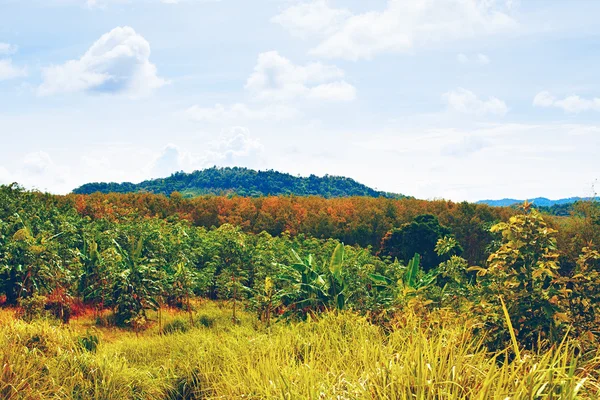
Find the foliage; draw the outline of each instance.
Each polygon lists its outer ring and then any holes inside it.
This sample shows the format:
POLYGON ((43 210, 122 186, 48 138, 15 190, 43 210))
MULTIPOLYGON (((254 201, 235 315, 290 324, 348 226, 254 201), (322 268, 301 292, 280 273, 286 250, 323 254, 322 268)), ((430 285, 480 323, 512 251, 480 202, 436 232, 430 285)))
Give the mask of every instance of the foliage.
POLYGON ((194 300, 197 296, 230 301, 236 314, 248 306, 266 323, 280 314, 306 318, 327 310, 352 310, 389 330, 397 313, 407 309, 420 310, 422 318, 442 308, 476 312, 487 325, 482 330, 490 340, 490 345, 500 348, 511 342, 498 295, 503 296, 521 345, 531 348, 541 339, 557 344, 569 319, 578 326, 570 331, 575 335, 588 335, 597 319, 594 274, 597 265, 590 252, 584 262, 579 259, 583 239, 600 239, 595 220, 595 204, 581 208, 581 212, 566 219, 545 218, 531 210, 510 219, 514 211, 466 203, 377 198, 260 197, 200 197, 191 199, 143 194, 76 195, 58 196, 26 191, 14 185, 0 187, 0 292, 11 306, 37 295, 48 297, 44 307, 67 323, 72 305, 91 306, 98 323, 128 325, 137 331, 162 324, 163 320, 151 311, 168 305, 188 311, 191 326, 196 326, 194 300), (396 226, 403 227, 408 238, 401 261, 375 255, 376 247, 361 247, 356 243, 379 244, 384 233, 396 226), (555 268, 559 259, 581 272, 560 276, 555 268), (415 249, 427 241, 426 252, 415 259, 415 249), (344 237, 353 245, 340 244, 344 237), (484 229, 494 224, 493 233, 484 229))
POLYGON ((132 236, 129 240, 129 247, 124 249, 115 241, 115 246, 119 252, 121 269, 115 278, 113 289, 113 296, 115 304, 115 314, 117 323, 121 325, 131 325, 138 329, 146 324, 145 316, 146 310, 158 308, 158 297, 162 291, 160 277, 153 260, 148 258, 143 255, 144 238, 135 239, 132 236))
POLYGON ((594 336, 593 331, 597 336, 597 329, 598 325, 597 318, 600 313, 600 252, 594 249, 591 245, 582 249, 582 253, 579 258, 573 276, 564 279, 568 292, 568 307, 574 328, 581 338, 585 334, 594 336))
POLYGON ((275 311, 281 307, 282 303, 281 299, 284 294, 280 291, 276 291, 274 283, 272 278, 266 276, 264 286, 261 291, 247 287, 244 288, 251 293, 250 304, 250 308, 257 313, 259 319, 269 325, 275 311))
POLYGON ((286 285, 280 296, 284 304, 293 313, 305 317, 309 314, 330 309, 344 310, 348 304, 348 300, 352 297, 353 293, 349 291, 349 278, 344 267, 344 245, 340 243, 336 247, 331 256, 329 261, 319 265, 311 254, 304 260, 293 251, 296 262, 288 266, 282 265, 283 272, 278 278, 286 285))
POLYGON ((47 299, 45 296, 38 295, 34 295, 27 298, 23 298, 19 299, 19 305, 22 309, 21 317, 25 320, 31 321, 32 320, 41 318, 47 315, 45 308, 46 303, 47 299))
MULTIPOLYGON (((443 259, 434 250, 438 240, 445 236, 450 235, 450 229, 444 226, 440 225, 438 218, 433 215, 419 215, 411 222, 388 232, 382 240, 381 245, 380 255, 386 257, 397 258, 406 264, 415 253, 421 254, 421 262, 424 270, 429 271, 436 267, 443 259)), ((455 246, 453 251, 459 252, 462 250, 459 246, 455 246)))
POLYGON ((506 322, 501 311, 501 302, 504 301, 520 344, 527 348, 533 348, 548 342, 558 342, 564 333, 568 317, 564 310, 565 291, 559 280, 555 230, 547 226, 540 213, 525 203, 523 209, 525 213, 513 217, 506 223, 500 223, 492 227, 492 231, 502 232, 503 241, 502 246, 488 258, 488 268, 473 267, 478 271, 479 280, 480 304, 475 307, 485 322, 491 345, 499 347, 507 341, 506 337, 508 333, 506 322))

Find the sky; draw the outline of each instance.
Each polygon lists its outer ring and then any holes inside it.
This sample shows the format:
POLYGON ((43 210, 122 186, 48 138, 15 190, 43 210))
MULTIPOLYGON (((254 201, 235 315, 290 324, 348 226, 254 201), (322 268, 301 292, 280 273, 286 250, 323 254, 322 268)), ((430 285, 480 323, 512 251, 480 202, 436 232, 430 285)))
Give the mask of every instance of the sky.
POLYGON ((476 200, 480 199, 589 196, 600 188, 600 23, 600 0, 62 0, 0 0, 0 183, 20 182, 23 186, 63 194, 86 182, 135 182, 215 166, 240 166, 263 170, 272 169, 297 175, 343 175, 375 188, 427 199, 476 200))

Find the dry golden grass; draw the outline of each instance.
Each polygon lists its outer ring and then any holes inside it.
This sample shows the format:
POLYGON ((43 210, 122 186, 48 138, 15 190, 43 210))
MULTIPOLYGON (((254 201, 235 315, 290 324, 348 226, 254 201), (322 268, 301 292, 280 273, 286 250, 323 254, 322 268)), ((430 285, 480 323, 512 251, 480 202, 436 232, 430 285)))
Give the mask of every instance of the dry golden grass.
POLYGON ((544 354, 524 353, 520 359, 505 363, 500 361, 507 353, 491 354, 472 336, 470 322, 448 312, 431 315, 427 324, 412 314, 403 314, 391 332, 385 332, 353 313, 326 313, 317 320, 300 323, 277 323, 268 328, 254 320, 253 316, 241 312, 241 324, 231 324, 231 310, 224 304, 203 302, 194 316, 197 327, 190 327, 185 313, 164 310, 162 314, 165 324, 183 330, 161 336, 156 325, 140 335, 112 328, 92 328, 90 317, 77 320, 67 327, 48 321, 26 322, 15 320, 8 310, 0 312, 0 356, 3 368, 0 377, 0 398, 5 399, 256 399, 589 399, 599 399, 600 391, 594 373, 598 359, 578 362, 568 342, 544 354), (86 350, 81 341, 95 335, 101 340, 95 352, 86 350))

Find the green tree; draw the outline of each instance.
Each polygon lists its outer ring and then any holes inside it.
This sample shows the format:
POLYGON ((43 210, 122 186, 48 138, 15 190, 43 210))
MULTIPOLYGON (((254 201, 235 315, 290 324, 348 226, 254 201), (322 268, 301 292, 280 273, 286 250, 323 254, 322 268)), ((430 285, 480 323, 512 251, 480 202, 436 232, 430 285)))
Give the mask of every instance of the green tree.
POLYGON ((501 298, 505 303, 518 340, 524 347, 533 348, 546 342, 560 340, 567 317, 564 308, 564 287, 560 284, 558 270, 559 269, 555 235, 556 231, 547 225, 539 212, 526 203, 522 206, 524 213, 511 217, 509 221, 500 223, 492 227, 492 231, 502 233, 502 246, 488 257, 488 268, 471 267, 478 272, 478 286, 481 302, 476 308, 486 323, 487 336, 495 346, 500 346, 508 340, 507 322, 502 311, 501 298))
POLYGON ((144 237, 138 239, 130 238, 127 248, 123 248, 118 242, 114 242, 120 257, 120 265, 121 269, 116 276, 113 288, 113 294, 115 305, 115 316, 118 324, 129 325, 140 327, 145 325, 146 311, 150 309, 157 309, 159 305, 159 296, 163 291, 162 287, 161 276, 156 268, 154 260, 148 258, 143 255, 144 237))
POLYGON ((413 221, 392 230, 386 234, 382 240, 379 255, 383 257, 387 257, 396 258, 406 264, 417 253, 421 254, 421 263, 422 267, 426 272, 434 268, 441 262, 453 255, 463 250, 459 247, 455 247, 454 253, 440 256, 434 251, 438 240, 451 234, 450 228, 440 225, 437 217, 429 214, 416 216, 413 221))

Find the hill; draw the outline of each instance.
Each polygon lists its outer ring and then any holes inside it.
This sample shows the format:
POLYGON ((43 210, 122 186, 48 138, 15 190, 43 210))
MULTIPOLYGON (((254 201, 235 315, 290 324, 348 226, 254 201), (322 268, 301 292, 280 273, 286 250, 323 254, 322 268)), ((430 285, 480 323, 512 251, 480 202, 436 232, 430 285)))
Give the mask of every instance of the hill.
MULTIPOLYGON (((574 197, 555 200, 551 200, 543 197, 537 197, 539 198, 528 199, 528 201, 532 203, 536 206, 543 207, 551 207, 557 205, 571 204, 581 200, 591 200, 588 198, 574 197)), ((526 200, 521 200, 505 198, 500 200, 483 200, 476 202, 479 204, 486 204, 492 206, 497 206, 504 207, 522 203, 526 200)))
POLYGON ((396 198, 403 198, 403 195, 377 191, 350 178, 326 175, 322 177, 311 175, 307 177, 299 177, 271 170, 261 171, 238 167, 228 168, 221 168, 214 167, 190 173, 178 172, 167 178, 149 180, 136 184, 128 182, 122 183, 89 183, 73 190, 74 194, 109 193, 130 193, 145 192, 168 195, 174 192, 180 192, 186 197, 210 194, 233 194, 252 197, 272 195, 295 195, 302 196, 315 195, 328 198, 337 197, 360 196, 396 198))

